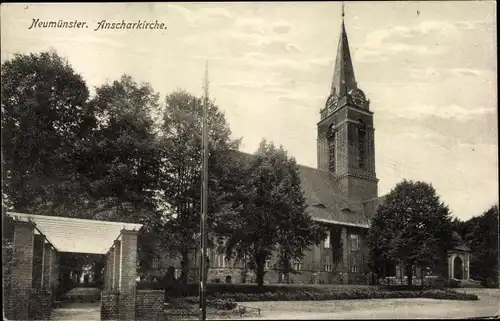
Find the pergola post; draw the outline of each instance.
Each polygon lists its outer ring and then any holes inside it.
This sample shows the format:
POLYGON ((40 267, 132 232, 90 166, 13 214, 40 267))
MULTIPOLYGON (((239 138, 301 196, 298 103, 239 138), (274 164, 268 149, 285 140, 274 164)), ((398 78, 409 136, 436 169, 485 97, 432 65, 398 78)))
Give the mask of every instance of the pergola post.
POLYGON ((114 246, 113 265, 114 265, 112 273, 113 274, 112 281, 112 286, 114 290, 118 291, 119 289, 119 277, 120 271, 121 251, 121 243, 119 240, 115 240, 114 242, 114 246))
POLYGON ((56 298, 58 293, 59 279, 59 260, 58 253, 56 249, 52 247, 50 253, 51 251, 51 286, 53 297, 54 300, 56 298))
POLYGON ((51 245, 48 243, 44 243, 43 248, 43 260, 42 281, 42 287, 47 290, 52 290, 51 286, 52 282, 51 278, 52 274, 52 256, 51 245))
POLYGON ((106 290, 107 290, 108 281, 109 277, 109 261, 108 259, 109 251, 104 255, 105 259, 104 271, 103 282, 103 289, 106 290))
POLYGON ((136 290, 137 264, 137 231, 132 231, 122 230, 121 237, 121 243, 120 241, 121 248, 119 276, 119 289, 120 293, 119 310, 119 320, 135 320, 136 290))
POLYGON ((42 284, 43 274, 43 251, 45 239, 43 235, 36 234, 34 235, 33 254, 33 271, 32 288, 37 290, 42 288, 42 284))
POLYGON ((114 271, 114 251, 112 247, 106 254, 105 267, 104 284, 104 288, 101 294, 101 309, 100 313, 101 317, 101 320, 118 320, 119 300, 118 302, 119 297, 118 294, 113 291, 114 277, 113 279, 114 271))
POLYGON ((109 270, 107 286, 108 291, 112 291, 113 289, 113 280, 114 262, 114 248, 111 248, 108 253, 107 261, 108 261, 109 270))
POLYGON ((10 315, 10 319, 17 320, 29 320, 29 310, 32 284, 33 280, 33 256, 34 234, 34 224, 30 222, 18 221, 14 221, 14 235, 13 239, 14 251, 14 263, 11 275, 10 315))

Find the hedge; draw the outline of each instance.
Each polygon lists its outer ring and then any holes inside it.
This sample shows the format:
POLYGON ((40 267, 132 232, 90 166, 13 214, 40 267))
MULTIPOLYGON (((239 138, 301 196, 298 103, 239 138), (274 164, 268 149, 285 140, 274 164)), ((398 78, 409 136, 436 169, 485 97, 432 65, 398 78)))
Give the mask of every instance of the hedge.
MULTIPOLYGON (((208 284, 206 294, 207 298, 214 299, 226 299, 238 302, 253 301, 274 301, 329 300, 370 299, 399 298, 423 298, 457 300, 479 300, 476 294, 470 294, 460 293, 450 290, 443 289, 411 288, 400 286, 381 287, 371 286, 358 287, 356 286, 306 286, 308 285, 298 286, 266 285, 259 287, 254 284, 208 284)), ((189 297, 198 297, 199 293, 198 284, 189 284, 184 286, 179 285, 171 287, 165 291, 165 298, 168 300, 172 298, 189 297)))
POLYGON ((276 292, 254 293, 218 293, 216 298, 227 300, 233 300, 237 302, 264 301, 298 301, 313 300, 317 301, 322 300, 343 300, 366 299, 383 299, 406 298, 424 298, 450 300, 460 300, 469 301, 478 300, 477 295, 473 294, 458 293, 454 291, 440 290, 406 291, 386 291, 374 288, 375 289, 339 289, 339 291, 319 292, 304 291, 290 292, 276 292))
MULTIPOLYGON (((259 287, 255 284, 235 284, 215 283, 211 283, 207 284, 206 293, 207 295, 223 293, 249 293, 247 294, 256 293, 295 292, 299 289, 311 289, 311 291, 324 291, 316 287, 299 286, 266 285, 259 287)), ((182 297, 194 297, 199 295, 199 284, 194 283, 183 285, 178 284, 167 287, 160 283, 137 282, 137 289, 160 290, 166 290, 166 297, 171 297, 175 298, 182 297)))
MULTIPOLYGON (((225 299, 217 298, 209 297, 211 298, 207 298, 207 307, 210 307, 219 310, 232 310, 237 307, 237 303, 232 299, 225 299)), ((189 298, 185 298, 185 301, 190 304, 198 304, 199 302, 199 298, 197 297, 187 297, 189 298)))

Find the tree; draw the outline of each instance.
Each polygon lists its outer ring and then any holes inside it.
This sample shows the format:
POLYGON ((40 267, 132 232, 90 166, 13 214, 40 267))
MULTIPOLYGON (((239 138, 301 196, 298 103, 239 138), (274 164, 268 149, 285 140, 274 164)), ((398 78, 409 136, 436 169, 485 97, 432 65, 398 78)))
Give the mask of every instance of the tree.
POLYGON ((499 269, 498 255, 499 247, 498 243, 499 219, 498 205, 494 205, 481 215, 472 218, 465 222, 465 227, 462 236, 465 243, 471 248, 470 267, 470 277, 474 279, 480 280, 483 286, 494 287, 498 287, 499 269))
POLYGON ((88 104, 94 110, 98 123, 79 150, 79 159, 75 160, 81 184, 84 188, 86 203, 79 209, 79 215, 95 219, 140 223, 144 224, 138 236, 138 259, 141 271, 150 266, 157 241, 156 237, 162 222, 162 211, 158 208, 156 191, 159 189, 161 160, 161 146, 157 134, 158 127, 153 118, 160 110, 159 94, 147 83, 138 83, 128 75, 123 75, 117 80, 96 88, 96 95, 88 104))
MULTIPOLYGON (((190 264, 188 255, 199 248, 199 235, 202 156, 202 100, 184 91, 177 91, 167 96, 165 107, 161 134, 162 154, 162 177, 159 194, 159 201, 164 207, 166 215, 162 228, 164 238, 162 243, 164 248, 173 256, 181 257, 181 282, 186 284, 190 264)), ((208 101, 209 161, 208 204, 209 216, 207 220, 210 234, 216 224, 216 216, 230 206, 226 200, 230 197, 234 184, 230 183, 234 176, 231 172, 232 152, 238 149, 239 141, 230 139, 231 132, 223 114, 213 102, 208 101)))
POLYGON ((404 180, 398 184, 387 196, 385 204, 379 207, 371 225, 368 235, 368 242, 373 262, 377 263, 391 261, 400 262, 405 268, 408 279, 408 284, 412 287, 412 270, 416 266, 423 268, 430 266, 441 268, 440 273, 447 278, 447 251, 451 248, 452 240, 452 226, 450 213, 448 207, 441 202, 432 185, 419 181, 415 182, 404 180))
POLYGON ((258 285, 263 286, 266 261, 270 259, 274 251, 279 251, 283 267, 283 271, 290 272, 290 261, 303 257, 305 249, 312 245, 317 244, 326 237, 326 231, 314 222, 306 210, 305 198, 302 191, 300 178, 296 162, 293 157, 288 157, 286 152, 281 146, 278 150, 273 144, 262 141, 257 152, 248 164, 243 177, 245 182, 238 188, 240 196, 240 203, 236 210, 226 220, 232 231, 227 243, 227 253, 239 259, 249 257, 250 261, 250 266, 255 272, 258 285))
POLYGON ((158 106, 158 95, 146 84, 139 86, 130 77, 125 76, 111 85, 105 85, 97 89, 96 97, 89 101, 89 92, 83 78, 75 73, 69 63, 54 52, 44 52, 39 54, 18 55, 2 64, 2 148, 4 172, 4 192, 14 210, 49 215, 72 215, 80 218, 103 219, 118 219, 130 221, 140 221, 149 214, 154 206, 151 200, 152 191, 157 179, 158 150, 151 114, 158 106))
POLYGON ((369 249, 369 264, 371 267, 373 272, 382 277, 387 277, 387 269, 388 265, 393 263, 393 259, 389 255, 391 248, 391 241, 394 237, 394 229, 387 227, 396 225, 394 220, 395 218, 391 212, 379 210, 373 218, 373 220, 367 236, 367 241, 369 249))
POLYGON ((97 127, 88 135, 85 143, 79 151, 80 158, 74 161, 77 168, 81 183, 85 188, 88 203, 84 208, 92 218, 106 220, 118 220, 145 224, 150 227, 158 224, 161 218, 156 205, 156 191, 159 185, 161 157, 160 145, 156 136, 156 129, 152 114, 159 109, 159 96, 148 83, 138 84, 129 75, 123 75, 120 79, 112 83, 96 88, 96 95, 89 103, 99 121, 97 127))
POLYGON ((49 215, 73 216, 79 218, 128 221, 147 224, 144 229, 148 230, 160 220, 153 194, 158 181, 159 156, 160 151, 152 115, 159 107, 159 97, 148 84, 138 84, 130 77, 125 75, 117 81, 97 88, 95 97, 89 101, 89 92, 84 81, 71 67, 68 62, 53 52, 18 56, 2 64, 2 148, 5 186, 3 198, 9 201, 9 208, 18 211, 49 215))
POLYGON ((16 211, 31 211, 42 203, 49 207, 59 205, 70 197, 66 191, 78 188, 78 180, 75 176, 74 159, 78 158, 73 147, 80 143, 95 123, 92 110, 86 106, 89 94, 86 84, 80 75, 76 74, 68 62, 53 52, 43 52, 39 54, 17 55, 1 64, 2 156, 4 191, 16 211))

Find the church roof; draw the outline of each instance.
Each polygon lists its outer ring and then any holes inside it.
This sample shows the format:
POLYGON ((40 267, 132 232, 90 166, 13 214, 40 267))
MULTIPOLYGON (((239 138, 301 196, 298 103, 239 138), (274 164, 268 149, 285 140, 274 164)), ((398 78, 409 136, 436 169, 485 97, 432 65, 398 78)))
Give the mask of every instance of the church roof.
POLYGON ((335 94, 339 97, 345 96, 351 90, 357 87, 352 60, 351 57, 347 35, 344 22, 344 18, 342 16, 341 31, 337 53, 334 70, 332 83, 331 88, 331 94, 335 94))
POLYGON ((349 200, 346 196, 339 193, 335 183, 327 171, 299 165, 299 171, 303 189, 308 207, 308 211, 315 220, 329 223, 369 228, 369 222, 367 218, 364 214, 364 210, 361 203, 349 200))
MULTIPOLYGON (((306 200, 308 206, 307 210, 315 221, 333 224, 369 228, 369 220, 364 213, 365 210, 362 203, 349 200, 346 196, 341 194, 336 187, 334 180, 330 177, 328 172, 321 170, 301 165, 297 165, 301 179, 302 187, 306 200)), ((250 162, 254 155, 238 151, 235 155, 245 162, 250 162)))
POLYGON ((384 204, 386 200, 386 194, 382 196, 368 200, 362 202, 364 208, 364 212, 367 217, 367 219, 371 221, 371 220, 377 211, 377 210, 379 206, 384 204))

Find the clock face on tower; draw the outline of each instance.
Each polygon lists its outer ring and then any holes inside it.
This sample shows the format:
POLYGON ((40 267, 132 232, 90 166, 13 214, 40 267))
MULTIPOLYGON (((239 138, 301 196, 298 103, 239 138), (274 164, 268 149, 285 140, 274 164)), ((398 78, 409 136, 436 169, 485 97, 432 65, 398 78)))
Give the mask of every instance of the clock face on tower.
POLYGON ((365 93, 364 95, 363 91, 357 88, 355 88, 349 92, 349 94, 353 102, 356 106, 364 108, 366 100, 365 93))
POLYGON ((329 96, 326 103, 326 106, 329 111, 333 111, 337 104, 337 100, 338 102, 336 95, 333 94, 329 96))

